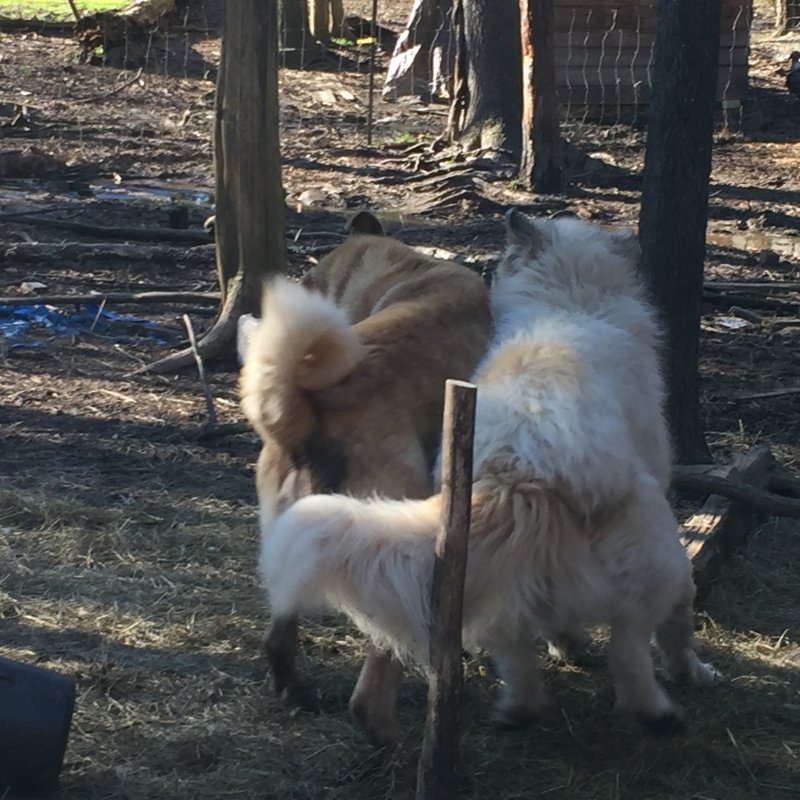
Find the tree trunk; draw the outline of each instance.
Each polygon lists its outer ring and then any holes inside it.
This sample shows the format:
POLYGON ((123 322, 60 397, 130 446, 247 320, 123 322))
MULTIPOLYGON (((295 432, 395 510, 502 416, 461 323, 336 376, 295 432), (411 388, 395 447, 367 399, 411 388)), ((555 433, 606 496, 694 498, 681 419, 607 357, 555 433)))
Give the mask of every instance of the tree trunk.
POLYGON ((453 4, 452 0, 415 0, 406 27, 398 38, 388 68, 383 91, 384 98, 393 99, 405 95, 418 94, 427 99, 449 92, 455 46, 450 20, 453 4))
POLYGON ((330 4, 331 12, 331 30, 333 35, 337 37, 343 37, 345 30, 345 15, 342 0, 331 0, 330 4))
POLYGON ((279 13, 280 47, 285 58, 294 63, 300 63, 303 59, 303 53, 314 41, 310 38, 309 25, 309 14, 307 0, 279 0, 279 13))
MULTIPOLYGON (((203 358, 234 353, 238 318, 244 312, 258 313, 264 281, 271 274, 285 271, 286 255, 284 223, 285 210, 281 176, 278 118, 278 5, 257 0, 226 0, 224 14, 221 55, 217 85, 214 133, 215 165, 217 268, 221 294, 221 309, 217 321, 197 344, 203 358)), ((146 367, 151 371, 163 372, 183 367, 194 362, 190 348, 146 367)))
POLYGON ((328 42, 330 37, 329 14, 329 10, 330 0, 308 0, 309 6, 309 19, 312 36, 318 41, 324 43, 328 42))
POLYGON ((643 264, 656 306, 661 310, 668 334, 668 350, 665 369, 669 393, 668 416, 679 463, 694 463, 710 459, 700 417, 698 353, 709 182, 711 163, 720 30, 721 0, 659 0, 652 101, 650 107, 640 222, 640 238, 643 254, 643 264))
POLYGON ((461 140, 468 149, 483 147, 506 148, 519 158, 521 150, 521 97, 522 93, 519 0, 463 0, 464 16, 465 52, 468 74, 469 101, 461 140))
POLYGON ((553 0, 520 0, 522 67, 522 148, 520 170, 520 177, 523 183, 536 191, 549 193, 559 190, 561 179, 560 148, 560 133, 556 84, 554 38, 554 13, 553 0))

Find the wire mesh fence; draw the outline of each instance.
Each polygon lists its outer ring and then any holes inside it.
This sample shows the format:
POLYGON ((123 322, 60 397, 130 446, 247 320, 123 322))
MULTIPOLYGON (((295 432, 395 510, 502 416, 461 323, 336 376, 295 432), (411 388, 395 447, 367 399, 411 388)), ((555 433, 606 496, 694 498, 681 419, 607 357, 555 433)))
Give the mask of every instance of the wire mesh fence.
MULTIPOLYGON (((38 140, 70 140, 78 149, 84 136, 96 136, 96 116, 125 105, 129 114, 108 113, 107 145, 126 156, 120 160, 131 164, 136 149, 145 157, 155 130, 168 138, 201 141, 210 166, 210 133, 223 4, 217 0, 179 0, 169 15, 156 21, 116 15, 86 15, 76 22, 68 13, 60 19, 44 19, 14 28, 2 23, 10 34, 0 44, 5 55, 0 70, 5 136, 38 140), (36 48, 21 46, 23 37, 39 37, 60 54, 61 75, 42 72, 36 87, 38 64, 31 63, 29 80, 19 71, 17 86, 7 65, 29 58, 36 61, 36 48), (53 108, 38 121, 34 93, 62 103, 63 119, 52 119, 53 108), (161 119, 137 112, 155 92, 164 98, 161 119), (94 77, 84 67, 97 66, 94 77)), ((354 144, 397 142, 441 134, 445 129, 456 43, 452 30, 451 0, 329 0, 308 3, 300 18, 285 18, 281 36, 281 121, 287 136, 297 135, 354 144)), ((586 125, 642 124, 653 89, 656 7, 652 0, 556 0, 555 52, 562 127, 577 145, 586 125)), ((721 123, 727 127, 740 125, 747 86, 752 0, 723 0, 717 99, 721 123)), ((788 14, 800 5, 800 0, 784 0, 788 14)), ((171 162, 165 172, 180 173, 179 165, 171 162)))

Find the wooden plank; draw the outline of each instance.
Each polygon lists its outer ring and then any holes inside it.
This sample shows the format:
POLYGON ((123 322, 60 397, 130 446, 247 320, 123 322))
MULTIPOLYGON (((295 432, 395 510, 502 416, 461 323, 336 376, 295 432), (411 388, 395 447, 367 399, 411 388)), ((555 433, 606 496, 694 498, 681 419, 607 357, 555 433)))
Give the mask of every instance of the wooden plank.
MULTIPOLYGON (((698 596, 702 596, 708 591, 717 575, 721 561, 736 547, 741 545, 760 517, 752 506, 717 495, 710 495, 699 512, 694 515, 681 526, 680 533, 681 541, 693 565, 698 596)), ((736 456, 732 464, 710 470, 710 474, 735 480, 760 488, 767 484, 774 459, 768 446, 758 446, 736 456)))
POLYGON ((447 380, 445 390, 442 455, 441 525, 436 539, 433 581, 431 589, 431 625, 428 709, 422 750, 418 767, 417 800, 442 800, 458 797, 458 760, 460 733, 460 713, 462 678, 462 616, 471 505, 473 438, 477 386, 460 381, 447 380))

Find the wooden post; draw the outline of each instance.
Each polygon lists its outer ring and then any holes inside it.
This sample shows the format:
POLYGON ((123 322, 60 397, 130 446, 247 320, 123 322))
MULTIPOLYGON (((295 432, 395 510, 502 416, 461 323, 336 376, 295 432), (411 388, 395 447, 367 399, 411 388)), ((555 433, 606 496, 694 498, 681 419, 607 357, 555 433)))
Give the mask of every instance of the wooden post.
POLYGON ((520 165, 520 177, 523 183, 538 192, 554 192, 559 189, 561 180, 560 151, 560 133, 556 84, 554 37, 554 11, 553 0, 520 0, 522 63, 522 151, 520 165))
POLYGON ((460 707, 462 680, 462 616, 471 504, 473 438, 477 387, 461 381, 447 380, 445 390, 442 453, 442 509, 441 524, 435 544, 435 557, 431 600, 430 663, 428 710, 422 751, 419 763, 416 800, 450 800, 457 796, 460 707))

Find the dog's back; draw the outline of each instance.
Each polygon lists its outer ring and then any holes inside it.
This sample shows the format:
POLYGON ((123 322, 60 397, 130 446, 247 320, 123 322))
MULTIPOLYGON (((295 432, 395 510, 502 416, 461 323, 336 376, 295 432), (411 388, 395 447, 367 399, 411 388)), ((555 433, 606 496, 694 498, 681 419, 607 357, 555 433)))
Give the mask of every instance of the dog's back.
POLYGON ((262 457, 263 470, 280 461, 283 473, 297 469, 303 478, 295 486, 295 493, 342 491, 360 495, 376 492, 392 496, 425 496, 431 492, 431 467, 438 443, 446 378, 469 378, 487 346, 491 323, 487 293, 481 277, 462 265, 435 260, 379 233, 373 216, 363 214, 356 218, 350 237, 315 266, 304 279, 302 287, 281 281, 266 291, 263 320, 253 333, 242 371, 241 390, 244 412, 270 448, 270 458, 262 457))

